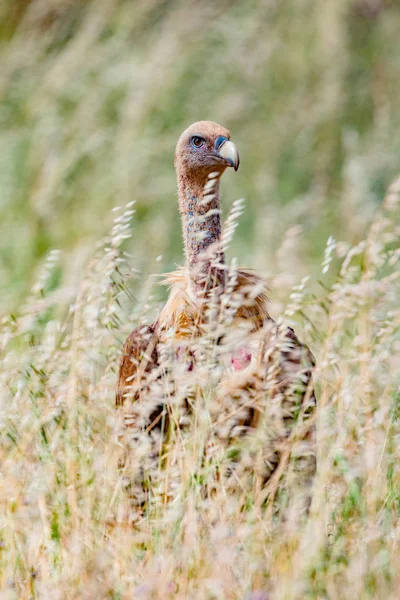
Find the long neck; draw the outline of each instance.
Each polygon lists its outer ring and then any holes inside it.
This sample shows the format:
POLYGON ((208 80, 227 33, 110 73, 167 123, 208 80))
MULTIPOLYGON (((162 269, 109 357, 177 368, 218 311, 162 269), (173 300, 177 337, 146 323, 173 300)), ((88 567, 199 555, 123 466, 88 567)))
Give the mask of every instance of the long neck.
POLYGON ((197 291, 202 290, 206 292, 223 284, 225 276, 224 265, 224 255, 221 245, 221 225, 219 187, 219 175, 211 179, 190 178, 184 173, 178 173, 178 185, 179 201, 182 223, 186 262, 192 283, 197 291))

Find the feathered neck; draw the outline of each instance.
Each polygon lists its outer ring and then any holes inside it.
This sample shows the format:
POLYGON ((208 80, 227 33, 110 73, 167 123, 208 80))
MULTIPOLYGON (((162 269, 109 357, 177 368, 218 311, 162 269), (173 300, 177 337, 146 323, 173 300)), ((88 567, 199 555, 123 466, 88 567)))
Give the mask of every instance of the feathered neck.
POLYGON ((183 169, 177 172, 179 202, 182 224, 186 263, 192 285, 196 294, 208 292, 223 285, 225 278, 225 261, 221 241, 221 224, 219 188, 220 172, 215 172, 210 174, 198 173, 188 173, 183 169))

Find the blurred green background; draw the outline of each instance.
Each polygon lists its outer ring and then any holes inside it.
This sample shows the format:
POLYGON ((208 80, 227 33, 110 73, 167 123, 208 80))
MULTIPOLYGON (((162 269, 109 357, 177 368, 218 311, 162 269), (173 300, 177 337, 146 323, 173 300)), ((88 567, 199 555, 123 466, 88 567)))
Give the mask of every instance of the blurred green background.
POLYGON ((282 272, 291 284, 307 273, 318 276, 328 236, 354 244, 362 238, 388 184, 400 170, 400 3, 393 0, 180 1, 142 0, 3 0, 0 6, 0 256, 1 308, 10 309, 20 302, 37 277, 37 269, 50 249, 63 250, 60 277, 64 285, 75 286, 98 240, 111 229, 112 207, 137 201, 132 240, 127 243, 132 265, 146 273, 166 271, 183 261, 173 162, 174 145, 181 131, 194 120, 211 119, 228 127, 242 157, 239 173, 226 173, 223 184, 224 208, 242 196, 247 204, 231 250, 242 265, 258 267, 266 276, 282 272))

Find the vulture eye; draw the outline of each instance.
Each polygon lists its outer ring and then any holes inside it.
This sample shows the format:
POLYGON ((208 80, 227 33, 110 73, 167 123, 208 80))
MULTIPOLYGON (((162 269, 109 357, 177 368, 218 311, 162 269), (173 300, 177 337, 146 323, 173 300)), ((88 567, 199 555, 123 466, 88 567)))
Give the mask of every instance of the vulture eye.
POLYGON ((191 144, 195 149, 199 149, 200 148, 204 145, 205 141, 202 137, 198 136, 193 136, 191 139, 191 144))

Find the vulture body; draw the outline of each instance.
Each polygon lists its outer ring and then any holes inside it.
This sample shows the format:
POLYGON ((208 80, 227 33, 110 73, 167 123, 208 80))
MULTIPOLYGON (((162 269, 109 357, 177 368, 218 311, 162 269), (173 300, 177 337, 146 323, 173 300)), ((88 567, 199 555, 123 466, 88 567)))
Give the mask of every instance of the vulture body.
POLYGON ((176 149, 175 162, 186 259, 186 266, 167 276, 165 282, 170 288, 170 297, 153 324, 136 328, 128 338, 123 348, 118 375, 116 403, 123 409, 128 442, 127 459, 131 464, 129 479, 130 493, 137 507, 144 507, 150 496, 164 501, 175 497, 186 471, 193 471, 193 461, 185 471, 181 457, 191 455, 198 470, 206 470, 207 494, 221 484, 225 490, 239 490, 242 495, 253 489, 260 504, 277 491, 278 484, 291 462, 303 474, 302 485, 312 477, 315 470, 315 432, 313 422, 315 402, 311 379, 314 361, 311 352, 298 339, 292 329, 279 326, 269 317, 265 281, 249 270, 228 268, 224 258, 224 238, 221 224, 219 190, 220 179, 226 168, 239 169, 239 155, 226 129, 212 122, 202 121, 191 125, 179 138, 176 149), (200 428, 205 432, 199 443, 195 433, 200 428), (210 472, 210 457, 214 457, 214 470, 210 472))

